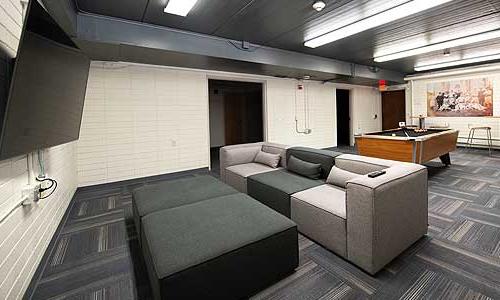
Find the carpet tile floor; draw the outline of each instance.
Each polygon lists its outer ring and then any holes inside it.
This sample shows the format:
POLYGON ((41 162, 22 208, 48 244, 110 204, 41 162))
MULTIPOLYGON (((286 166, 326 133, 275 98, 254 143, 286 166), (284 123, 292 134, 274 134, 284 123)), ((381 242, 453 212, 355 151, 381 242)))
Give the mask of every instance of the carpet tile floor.
MULTIPOLYGON (((500 152, 495 151, 492 156, 488 156, 487 151, 460 149, 451 154, 453 165, 444 168, 439 162, 429 162, 429 234, 412 246, 375 276, 371 276, 303 236, 300 236, 300 265, 295 273, 256 295, 252 299, 493 299, 500 299, 500 152)), ((80 189, 76 193, 65 216, 45 255, 25 296, 26 299, 150 299, 150 290, 146 271, 137 241, 137 237, 131 216, 131 190, 147 182, 164 180, 208 172, 199 170, 176 174, 80 189)), ((351 148, 344 148, 340 151, 353 152, 351 148)))

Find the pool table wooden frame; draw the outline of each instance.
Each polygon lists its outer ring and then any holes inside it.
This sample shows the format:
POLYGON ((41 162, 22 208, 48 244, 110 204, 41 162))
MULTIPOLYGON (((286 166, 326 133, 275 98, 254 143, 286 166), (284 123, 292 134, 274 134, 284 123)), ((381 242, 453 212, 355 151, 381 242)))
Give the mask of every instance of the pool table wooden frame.
POLYGON ((357 148, 360 155, 407 162, 422 164, 438 157, 446 166, 451 164, 449 153, 455 150, 457 146, 458 130, 443 130, 439 132, 417 137, 405 137, 378 135, 375 133, 366 134, 355 137, 357 148))

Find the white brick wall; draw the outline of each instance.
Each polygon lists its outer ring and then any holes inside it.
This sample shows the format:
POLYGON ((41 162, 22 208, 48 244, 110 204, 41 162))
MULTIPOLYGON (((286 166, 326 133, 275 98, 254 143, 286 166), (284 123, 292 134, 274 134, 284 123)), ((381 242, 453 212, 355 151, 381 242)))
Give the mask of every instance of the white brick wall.
MULTIPOLYGON (((0 299, 21 299, 54 233, 76 189, 77 181, 76 174, 76 147, 75 142, 51 148, 45 151, 46 170, 53 177, 58 180, 59 186, 57 192, 52 196, 29 208, 17 208, 0 226, 0 299)), ((0 162, 0 217, 10 210, 20 201, 22 188, 28 184, 27 155, 0 162)), ((0 51, 7 57, 12 56, 16 53, 20 35, 22 22, 21 18, 22 8, 19 0, 0 0, 0 51)), ((0 81, 5 81, 4 77, 0 75, 0 81)))
MULTIPOLYGON (((298 82, 294 80, 241 74, 181 69, 118 63, 92 62, 78 149, 78 171, 79 185, 84 186, 167 173, 196 168, 208 167, 209 161, 208 104, 208 78, 264 82, 266 108, 266 134, 269 141, 293 145, 301 145, 321 148, 336 146, 336 124, 335 85, 316 82, 304 82, 309 100, 309 126, 314 131, 309 135, 295 133, 295 93, 298 82)), ((363 131, 380 130, 380 94, 376 89, 347 85, 342 87, 352 90, 353 103, 354 131, 358 128, 363 131), (376 112, 379 116, 377 120, 370 119, 376 112)), ((299 91, 297 109, 300 129, 304 128, 303 97, 299 91)))
MULTIPOLYGON (((488 117, 429 117, 425 120, 427 124, 449 124, 450 127, 460 131, 459 135, 462 137, 468 137, 469 126, 488 126, 492 127, 492 137, 495 139, 500 139, 500 72, 496 71, 497 72, 473 73, 475 74, 460 75, 448 77, 443 77, 428 79, 414 80, 412 83, 412 105, 413 115, 417 116, 421 114, 425 116, 427 115, 427 100, 426 95, 428 83, 452 80, 459 80, 488 77, 492 79, 493 83, 493 100, 494 118, 488 117)), ((475 137, 485 138, 485 131, 477 131, 475 137)), ((474 141, 477 143, 487 143, 484 141, 474 141)), ((500 142, 494 142, 495 145, 500 146, 500 142)), ((465 142, 464 138, 458 141, 465 142)))
POLYGON ((21 2, 16 0, 0 0, 0 48, 5 51, 12 56, 15 55, 19 41, 22 25, 22 9, 21 2))
POLYGON ((208 104, 207 97, 208 89, 206 75, 202 73, 124 64, 110 64, 94 62, 91 67, 80 137, 78 145, 78 165, 79 183, 83 186, 155 175, 189 169, 206 167, 208 163, 208 104))
POLYGON ((300 145, 321 148, 336 146, 336 120, 335 91, 333 85, 316 82, 303 82, 305 90, 296 92, 298 82, 296 80, 270 79, 266 83, 267 123, 268 140, 274 142, 290 145, 300 145), (304 94, 306 94, 309 102, 309 126, 313 133, 307 135, 296 132, 295 119, 295 113, 297 110, 298 127, 300 132, 305 129, 304 94), (297 105, 295 105, 295 99, 297 93, 297 105))

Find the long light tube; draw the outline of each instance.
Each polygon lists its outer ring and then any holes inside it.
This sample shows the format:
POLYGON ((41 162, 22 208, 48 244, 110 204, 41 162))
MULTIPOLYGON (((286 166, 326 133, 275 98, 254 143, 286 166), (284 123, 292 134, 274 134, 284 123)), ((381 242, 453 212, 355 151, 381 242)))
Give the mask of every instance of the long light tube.
POLYGON ((374 62, 384 62, 398 59, 417 55, 430 52, 442 50, 455 47, 489 40, 497 38, 500 38, 500 30, 496 30, 473 35, 459 38, 443 42, 421 47, 380 56, 374 58, 374 62))
POLYGON ((383 25, 419 12, 420 12, 443 4, 454 0, 413 0, 366 18, 338 29, 332 29, 332 31, 309 40, 304 43, 304 45, 311 48, 315 48, 341 39, 358 33, 370 29, 383 25))
POLYGON ((197 0, 169 0, 167 5, 164 10, 165 14, 166 13, 182 16, 185 17, 190 11, 197 2, 197 0))
POLYGON ((415 66, 415 71, 424 71, 449 67, 463 65, 476 63, 490 61, 495 60, 499 60, 500 58, 500 54, 492 54, 494 55, 490 55, 468 58, 459 60, 443 62, 443 63, 430 64, 430 65, 415 66))

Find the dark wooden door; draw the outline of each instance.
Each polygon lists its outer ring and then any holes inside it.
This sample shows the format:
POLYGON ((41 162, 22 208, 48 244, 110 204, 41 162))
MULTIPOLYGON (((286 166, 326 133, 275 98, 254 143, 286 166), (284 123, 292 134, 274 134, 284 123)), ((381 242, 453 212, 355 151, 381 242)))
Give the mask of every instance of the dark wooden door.
POLYGON ((229 93, 225 95, 224 104, 225 128, 225 137, 226 145, 231 145, 244 143, 246 138, 245 134, 244 125, 244 120, 246 120, 245 112, 246 102, 246 98, 244 94, 233 93, 229 94, 229 93))
POLYGON ((406 118, 405 107, 405 90, 399 90, 397 91, 392 91, 382 92, 382 124, 383 130, 395 129, 399 127, 399 122, 403 122, 406 118))
POLYGON ((345 90, 337 89, 336 92, 336 100, 337 122, 337 142, 338 146, 349 146, 351 141, 350 128, 350 111, 349 90, 345 90))

